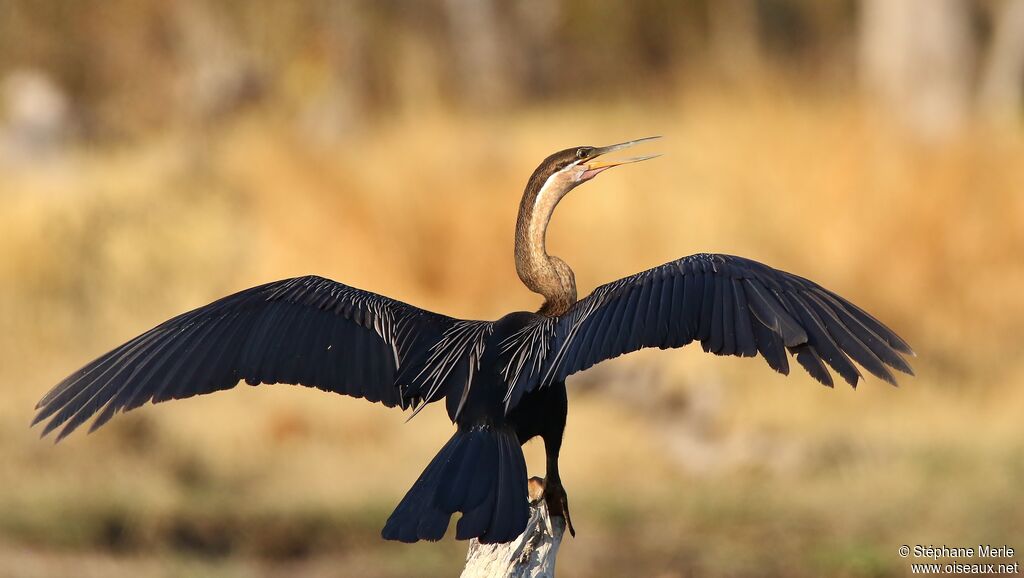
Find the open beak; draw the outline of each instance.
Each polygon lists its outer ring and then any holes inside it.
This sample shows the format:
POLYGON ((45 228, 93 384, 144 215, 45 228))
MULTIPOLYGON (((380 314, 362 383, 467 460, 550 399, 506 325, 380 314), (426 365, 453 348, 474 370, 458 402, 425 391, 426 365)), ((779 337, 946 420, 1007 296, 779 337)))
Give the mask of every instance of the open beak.
MULTIPOLYGON (((658 157, 661 154, 646 155, 614 160, 592 160, 584 165, 586 169, 583 175, 584 180, 590 179, 597 174, 613 167, 625 164, 633 163, 658 157)), ((593 158, 628 148, 640 143, 660 138, 660 136, 652 136, 607 146, 596 148, 591 158, 593 158)))

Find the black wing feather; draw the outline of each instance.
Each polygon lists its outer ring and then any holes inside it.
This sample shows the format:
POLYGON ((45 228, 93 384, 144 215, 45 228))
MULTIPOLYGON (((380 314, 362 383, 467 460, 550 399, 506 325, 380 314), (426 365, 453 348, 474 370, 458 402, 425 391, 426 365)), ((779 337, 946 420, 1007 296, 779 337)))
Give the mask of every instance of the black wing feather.
POLYGON ((846 382, 855 387, 861 377, 859 370, 830 335, 823 322, 799 297, 788 293, 781 296, 783 301, 792 308, 798 318, 808 334, 808 344, 813 347, 821 359, 836 371, 846 382))
POLYGON ((751 324, 754 333, 754 337, 758 354, 759 352, 771 368, 784 375, 789 375, 789 367, 788 358, 780 335, 774 332, 765 325, 754 320, 751 324))
POLYGON ((734 303, 737 355, 745 357, 751 357, 756 356, 758 352, 755 339, 753 332, 753 325, 751 319, 751 315, 745 313, 749 311, 747 300, 741 284, 738 279, 731 279, 734 299, 734 303))
POLYGON ((906 342, 872 316, 846 300, 808 280, 747 259, 726 255, 699 253, 600 287, 557 320, 552 343, 557 344, 548 358, 543 377, 530 387, 556 382, 607 359, 645 347, 679 347, 697 339, 705 350, 721 355, 762 356, 773 369, 787 375, 789 368, 787 350, 810 375, 829 387, 834 383, 826 363, 854 387, 862 376, 854 361, 885 381, 896 383, 889 368, 912 374, 904 355, 914 354, 906 342))
POLYGON ((895 378, 878 357, 843 324, 832 310, 818 299, 813 293, 804 293, 805 301, 820 319, 825 319, 828 330, 830 334, 844 351, 848 353, 850 357, 877 377, 886 381, 891 384, 896 385, 895 378))
POLYGON ((402 396, 395 378, 407 352, 411 361, 423 363, 421 352, 440 339, 446 329, 456 320, 316 276, 307 276, 275 282, 248 289, 175 317, 96 359, 58 384, 39 403, 33 425, 48 419, 42 435, 61 427, 58 441, 96 414, 91 430, 103 425, 116 414, 152 402, 179 399, 230 388, 243 379, 249 384, 272 383, 299 384, 405 408, 415 401, 402 396))

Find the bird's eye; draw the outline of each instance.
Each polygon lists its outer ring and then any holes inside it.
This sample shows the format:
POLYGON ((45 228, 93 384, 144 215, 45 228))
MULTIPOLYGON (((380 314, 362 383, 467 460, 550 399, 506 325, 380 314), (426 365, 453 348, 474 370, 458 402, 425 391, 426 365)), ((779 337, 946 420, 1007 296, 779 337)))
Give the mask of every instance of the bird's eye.
POLYGON ((584 159, 588 157, 590 153, 591 149, 589 148, 579 148, 576 152, 577 159, 584 159))

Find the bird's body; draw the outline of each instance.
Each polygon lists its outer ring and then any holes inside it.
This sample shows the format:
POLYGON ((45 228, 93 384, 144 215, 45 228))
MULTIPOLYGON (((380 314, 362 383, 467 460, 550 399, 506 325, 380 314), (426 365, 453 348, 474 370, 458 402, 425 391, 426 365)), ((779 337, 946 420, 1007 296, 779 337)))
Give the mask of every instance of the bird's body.
POLYGON ((481 351, 479 361, 469 373, 463 390, 446 395, 449 415, 457 427, 457 432, 402 501, 384 528, 384 537, 407 541, 441 539, 453 511, 464 511, 456 533, 459 539, 478 537, 485 542, 508 542, 521 533, 528 517, 525 461, 518 447, 537 436, 543 439, 548 455, 547 487, 549 501, 554 511, 567 517, 567 501, 558 476, 557 460, 567 416, 567 401, 564 381, 523 394, 518 404, 508 405, 510 364, 516 362, 516 351, 525 351, 531 332, 545 323, 546 317, 528 312, 516 312, 484 325, 477 342, 467 346, 481 351), (493 495, 474 495, 475 490, 497 488, 493 495), (441 504, 434 509, 428 506, 439 499, 441 504), (430 475, 434 466, 440 468, 436 475, 430 475))
POLYGON ((558 458, 567 414, 566 377, 600 362, 644 347, 675 348, 699 340, 704 350, 718 355, 762 356, 773 370, 789 373, 788 353, 817 380, 832 386, 828 365, 853 386, 861 376, 853 360, 878 377, 896 383, 888 367, 912 373, 903 356, 913 352, 893 331, 853 304, 810 281, 740 257, 704 253, 687 257, 599 287, 578 301, 573 273, 565 262, 546 253, 545 234, 554 208, 566 193, 610 167, 651 157, 612 162, 594 159, 641 141, 618 145, 567 149, 545 159, 528 181, 516 227, 515 266, 526 287, 546 298, 538 313, 515 312, 494 321, 461 320, 423 310, 395 300, 316 276, 292 278, 248 289, 173 318, 91 362, 61 382, 40 401, 34 424, 48 419, 43 435, 61 427, 58 440, 95 415, 93 430, 118 413, 141 405, 228 389, 240 382, 298 384, 416 411, 442 399, 457 430, 417 480, 385 525, 383 537, 405 541, 441 539, 454 512, 461 512, 456 538, 478 538, 483 542, 508 542, 521 533, 528 522, 526 465, 520 445, 539 435, 547 453, 546 499, 554 514, 568 517, 568 502, 558 473, 558 458))

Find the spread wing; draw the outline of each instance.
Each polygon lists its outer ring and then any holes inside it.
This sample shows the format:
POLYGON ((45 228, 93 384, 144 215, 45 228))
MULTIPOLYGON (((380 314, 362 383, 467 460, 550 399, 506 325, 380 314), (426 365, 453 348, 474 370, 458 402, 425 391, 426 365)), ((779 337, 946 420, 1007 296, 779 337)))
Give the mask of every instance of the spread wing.
POLYGON ((752 357, 760 354, 774 370, 788 375, 787 350, 810 375, 827 386, 834 384, 826 364, 855 387, 861 374, 854 361, 874 375, 890 383, 896 383, 889 367, 912 375, 912 370, 902 355, 914 355, 908 344, 890 329, 851 302, 809 280, 740 257, 698 253, 600 287, 556 321, 542 384, 555 382, 595 364, 644 347, 677 348, 698 340, 705 351, 720 355, 752 357))
POLYGON ((233 388, 241 379, 252 385, 267 383, 298 384, 403 408, 438 399, 448 391, 441 389, 444 379, 427 382, 416 376, 437 343, 454 324, 481 323, 463 321, 428 312, 397 301, 313 275, 274 282, 244 290, 169 320, 96 359, 58 384, 39 403, 33 425, 49 418, 42 435, 62 426, 58 441, 97 413, 90 431, 100 427, 117 413, 130 410, 150 401, 155 403, 233 388))

